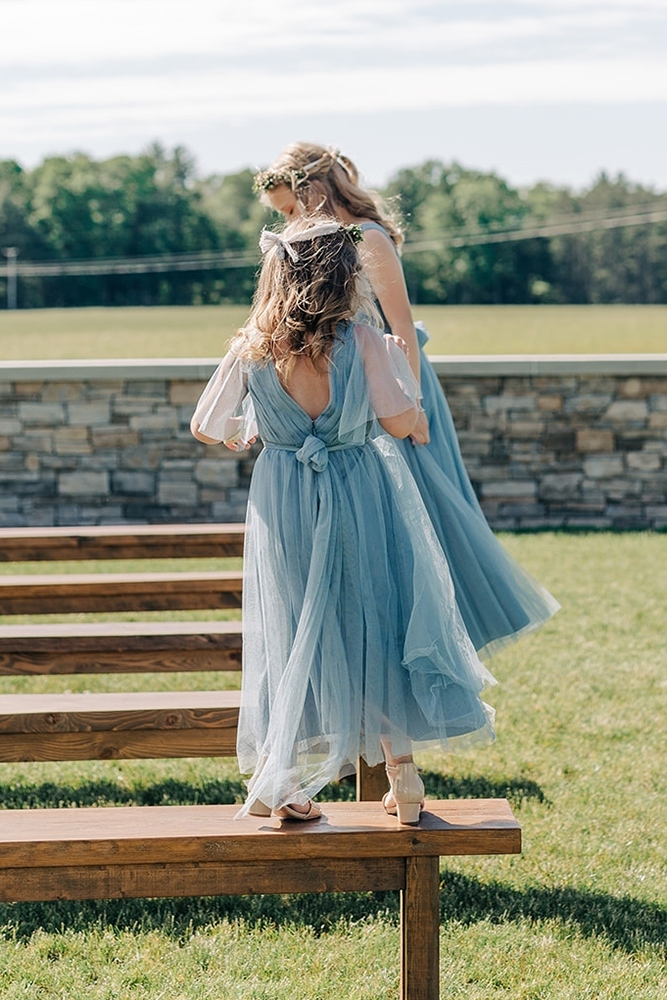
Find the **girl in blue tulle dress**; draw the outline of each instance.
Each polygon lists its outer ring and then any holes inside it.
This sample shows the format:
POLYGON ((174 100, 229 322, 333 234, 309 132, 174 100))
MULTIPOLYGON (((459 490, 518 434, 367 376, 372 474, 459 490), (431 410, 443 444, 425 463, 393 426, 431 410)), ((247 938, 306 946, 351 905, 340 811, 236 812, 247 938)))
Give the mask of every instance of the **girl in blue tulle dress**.
POLYGON ((412 758, 413 747, 436 745, 447 751, 493 740, 493 712, 479 697, 485 685, 494 681, 477 656, 457 606, 450 571, 412 476, 392 438, 403 439, 414 430, 419 411, 419 391, 400 341, 352 318, 374 312, 371 299, 364 304, 365 281, 356 242, 363 237, 358 227, 343 227, 337 221, 296 221, 281 234, 263 233, 265 255, 252 312, 199 400, 191 427, 197 439, 243 449, 258 433, 265 445, 253 471, 248 507, 244 561, 242 701, 238 735, 238 766, 250 777, 248 798, 241 812, 313 820, 322 814, 311 798, 361 755, 372 767, 385 759, 391 787, 383 804, 404 823, 418 822, 424 788, 412 758), (386 434, 372 436, 378 420, 386 434))
POLYGON ((406 341, 413 373, 421 384, 423 410, 411 434, 397 445, 409 467, 449 563, 459 606, 467 629, 480 656, 486 657, 548 620, 559 608, 558 602, 511 557, 492 532, 481 510, 463 462, 453 421, 440 383, 423 350, 429 336, 421 324, 414 325, 398 252, 404 237, 377 194, 361 186, 356 165, 336 150, 312 143, 298 142, 284 149, 270 168, 257 174, 254 182, 264 202, 290 218, 323 210, 346 224, 359 223, 365 234, 360 250, 365 270, 380 307, 383 328, 406 341))

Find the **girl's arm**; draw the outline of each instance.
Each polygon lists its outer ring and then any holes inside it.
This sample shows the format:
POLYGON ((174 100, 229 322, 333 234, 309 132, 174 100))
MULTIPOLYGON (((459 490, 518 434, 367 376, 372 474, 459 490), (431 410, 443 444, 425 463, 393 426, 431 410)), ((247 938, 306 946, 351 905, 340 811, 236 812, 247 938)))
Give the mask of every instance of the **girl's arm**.
POLYGON ((392 417, 378 418, 380 424, 387 433, 394 438, 403 439, 410 435, 415 426, 418 414, 415 407, 403 414, 392 417))
POLYGON ((222 441, 229 448, 236 451, 245 449, 255 440, 257 433, 252 406, 248 406, 249 398, 240 360, 235 354, 228 353, 210 379, 196 406, 190 425, 193 436, 198 440, 208 444, 216 444, 222 441))
POLYGON ((205 435, 199 430, 199 426, 194 417, 193 416, 190 426, 191 432, 197 440, 206 444, 219 444, 220 441, 205 435))
MULTIPOLYGON (((407 346, 409 362, 416 379, 420 380, 420 360, 419 347, 401 263, 393 243, 388 235, 375 229, 369 229, 364 232, 364 240, 358 245, 365 272, 372 286, 393 335, 403 338, 407 346)), ((426 445, 429 441, 428 422, 424 413, 420 411, 417 423, 411 435, 414 443, 426 445)))
POLYGON ((419 387, 404 353, 391 336, 380 337, 374 329, 358 323, 355 328, 355 334, 362 357, 371 407, 383 429, 393 437, 405 439, 413 430, 419 414, 417 403, 419 387))

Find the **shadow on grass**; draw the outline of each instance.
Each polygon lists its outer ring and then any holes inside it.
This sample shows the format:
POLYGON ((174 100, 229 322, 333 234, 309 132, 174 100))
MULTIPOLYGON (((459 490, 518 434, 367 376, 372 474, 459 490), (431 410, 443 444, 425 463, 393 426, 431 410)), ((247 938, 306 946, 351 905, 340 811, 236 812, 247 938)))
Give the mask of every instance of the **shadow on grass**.
MULTIPOLYGON (((32 786, 23 782, 12 784, 0 785, 0 809, 96 807, 128 805, 140 806, 241 803, 246 795, 243 781, 226 779, 204 781, 200 784, 173 779, 158 782, 128 785, 115 781, 96 780, 77 784, 62 784, 47 782, 32 786)), ((427 797, 435 799, 462 798, 507 798, 517 807, 526 799, 546 803, 546 797, 537 783, 523 778, 493 780, 483 777, 454 778, 425 770, 423 777, 427 797)), ((322 801, 349 801, 355 798, 354 778, 350 781, 344 781, 326 786, 318 797, 322 801)))
MULTIPOLYGON (((398 892, 340 893, 294 895, 196 897, 192 898, 0 904, 0 935, 6 939, 27 943, 34 933, 91 932, 112 928, 117 932, 143 932, 158 931, 179 940, 186 940, 193 931, 225 922, 240 922, 253 931, 268 926, 311 927, 319 936, 339 927, 378 918, 397 925, 399 917, 398 892)), ((484 920, 496 923, 556 921, 586 937, 598 939, 630 955, 651 947, 667 961, 667 908, 628 897, 617 897, 575 888, 548 889, 537 886, 519 889, 496 882, 488 883, 450 871, 441 883, 441 920, 443 925, 451 921, 470 926, 484 920)))
POLYGON ((523 920, 533 921, 556 920, 588 937, 600 938, 614 947, 629 953, 637 952, 647 947, 656 948, 667 960, 667 907, 626 896, 620 897, 570 887, 554 888, 532 887, 517 889, 497 882, 485 883, 460 873, 449 872, 441 884, 441 921, 451 920, 470 925, 485 919, 496 923, 523 920))
MULTIPOLYGON (((186 938, 194 929, 226 921, 240 921, 256 929, 268 924, 308 926, 323 934, 342 922, 348 924, 377 917, 392 923, 398 922, 398 893, 363 893, 93 901, 0 904, 0 935, 19 941, 27 941, 36 930, 59 934, 63 930, 87 932, 110 927, 131 932, 157 929, 176 938, 186 938)), ((667 907, 575 888, 550 889, 536 886, 519 889, 497 882, 485 882, 455 871, 444 876, 441 892, 441 919, 471 925, 483 920, 498 922, 555 920, 587 936, 596 937, 629 954, 650 947, 659 950, 667 960, 667 907)), ((201 785, 170 779, 141 786, 127 787, 115 781, 98 781, 72 785, 45 783, 31 787, 21 784, 0 786, 0 801, 5 808, 51 808, 119 805, 223 804, 243 801, 244 784, 234 780, 205 781, 201 785)), ((522 800, 547 801, 538 784, 522 779, 451 778, 432 772, 423 773, 428 797, 507 797, 518 805, 522 800)), ((354 785, 342 783, 327 786, 320 797, 325 801, 354 799, 354 785)))
MULTIPOLYGON (((34 932, 92 931, 110 927, 128 931, 159 930, 177 939, 186 938, 194 929, 226 921, 239 921, 255 929, 268 925, 309 926, 322 935, 341 923, 348 924, 375 918, 398 923, 398 893, 338 893, 272 896, 224 896, 177 899, 123 900, 0 904, 0 934, 9 939, 26 942, 34 932)), ((483 920, 499 923, 554 920, 588 937, 596 937, 625 952, 634 953, 648 947, 658 950, 667 960, 667 908, 628 897, 617 897, 575 888, 546 889, 538 885, 520 889, 497 882, 484 882, 456 871, 444 876, 441 892, 441 920, 473 925, 483 920)), ((98 781, 72 785, 45 783, 39 785, 11 784, 0 787, 0 801, 5 808, 57 808, 114 805, 167 805, 240 803, 244 795, 243 782, 224 779, 197 784, 170 779, 150 784, 128 787, 113 781, 98 781)), ((524 800, 547 801, 538 784, 524 779, 491 780, 481 777, 454 778, 428 771, 423 774, 427 795, 432 798, 507 797, 518 805, 524 800)), ((341 783, 327 786, 320 797, 325 801, 354 799, 354 784, 341 783)))
POLYGON ((422 774, 427 798, 436 799, 463 798, 506 798, 515 806, 520 806, 523 801, 531 800, 548 805, 548 800, 537 783, 527 778, 513 778, 494 780, 481 776, 452 777, 436 772, 424 771, 422 774))
POLYGON ((0 785, 0 808, 9 809, 95 807, 133 805, 142 806, 205 804, 230 804, 243 801, 245 788, 242 782, 226 779, 206 781, 199 785, 175 779, 167 779, 158 782, 128 785, 112 780, 99 780, 70 784, 62 784, 47 782, 32 786, 22 782, 8 785, 0 785))

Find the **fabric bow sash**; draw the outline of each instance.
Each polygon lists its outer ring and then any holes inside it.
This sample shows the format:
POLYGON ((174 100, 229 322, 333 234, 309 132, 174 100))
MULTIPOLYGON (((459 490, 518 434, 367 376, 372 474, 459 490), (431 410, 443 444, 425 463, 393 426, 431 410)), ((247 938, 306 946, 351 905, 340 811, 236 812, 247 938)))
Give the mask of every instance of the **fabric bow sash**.
POLYGON ((320 438, 310 435, 305 438, 303 445, 295 454, 296 459, 304 464, 309 466, 316 472, 322 472, 327 468, 329 456, 326 444, 320 438))

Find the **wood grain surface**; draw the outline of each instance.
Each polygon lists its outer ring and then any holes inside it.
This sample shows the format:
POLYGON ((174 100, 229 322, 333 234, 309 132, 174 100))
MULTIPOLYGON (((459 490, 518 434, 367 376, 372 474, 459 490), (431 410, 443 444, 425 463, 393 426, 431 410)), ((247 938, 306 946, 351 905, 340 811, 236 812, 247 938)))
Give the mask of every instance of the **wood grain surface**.
POLYGON ((0 614, 48 614, 129 611, 156 611, 231 608, 240 608, 242 597, 242 573, 237 571, 203 572, 182 572, 164 573, 133 573, 63 574, 46 576, 26 575, 0 577, 0 614))
POLYGON ((259 817, 235 818, 238 805, 124 807, 91 809, 19 810, 0 811, 0 868, 172 863, 328 858, 506 854, 520 852, 522 833, 505 799, 460 800, 428 801, 418 827, 402 827, 376 802, 324 803, 322 819, 306 823, 259 817))
POLYGON ((240 704, 240 690, 226 691, 204 691, 12 695, 0 696, 0 760, 9 761, 96 759, 139 757, 234 756, 240 704))
POLYGON ((237 727, 231 725, 225 728, 204 729, 142 730, 125 730, 109 732, 35 734, 0 734, 0 762, 15 762, 135 759, 217 757, 233 757, 236 753, 237 727))
POLYGON ((97 673, 111 674, 124 673, 224 670, 240 671, 242 654, 242 630, 240 622, 207 621, 203 622, 155 622, 59 623, 51 625, 0 625, 0 675, 27 675, 97 673))
POLYGON ((22 528, 0 528, 0 561, 9 562, 45 560, 175 558, 228 557, 242 555, 246 526, 242 523, 224 524, 180 524, 158 525, 22 528))
POLYGON ((5 869, 0 880, 0 902, 21 901, 158 897, 173 897, 300 892, 377 891, 402 889, 405 879, 405 859, 401 857, 360 859, 346 858, 299 860, 228 862, 142 864, 116 867, 97 865, 83 867, 69 866, 5 869))
POLYGON ((405 885, 401 894, 401 1000, 438 1000, 439 994, 439 859, 435 857, 407 857, 406 862, 405 885))

